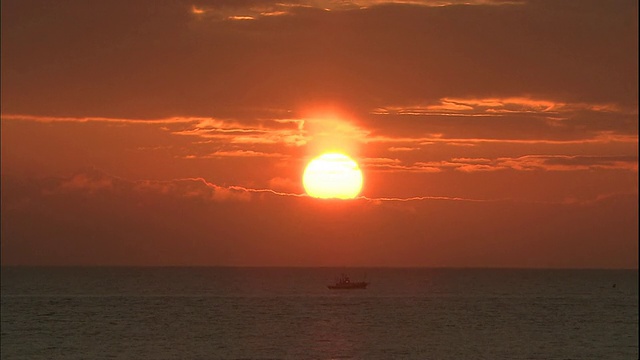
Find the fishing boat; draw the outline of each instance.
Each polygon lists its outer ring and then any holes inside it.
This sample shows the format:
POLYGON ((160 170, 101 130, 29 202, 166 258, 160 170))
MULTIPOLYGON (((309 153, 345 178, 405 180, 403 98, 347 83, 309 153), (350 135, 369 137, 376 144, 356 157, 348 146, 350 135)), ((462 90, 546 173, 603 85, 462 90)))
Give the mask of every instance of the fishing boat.
POLYGON ((348 276, 343 274, 338 278, 336 280, 336 284, 326 286, 330 289, 365 289, 370 283, 364 281, 352 282, 348 276))

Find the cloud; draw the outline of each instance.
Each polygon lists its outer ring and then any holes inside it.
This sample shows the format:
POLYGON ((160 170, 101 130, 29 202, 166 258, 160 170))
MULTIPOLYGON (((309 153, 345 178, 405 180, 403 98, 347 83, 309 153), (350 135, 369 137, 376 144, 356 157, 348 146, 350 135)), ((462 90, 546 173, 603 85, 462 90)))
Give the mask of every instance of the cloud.
POLYGON ((269 180, 269 188, 274 189, 274 191, 285 193, 294 193, 299 190, 300 186, 299 181, 293 180, 289 178, 279 177, 275 177, 269 180))
POLYGON ((158 195, 207 201, 248 201, 252 198, 249 190, 238 187, 225 187, 216 185, 201 178, 193 178, 177 179, 169 181, 151 180, 144 180, 132 181, 109 175, 94 168, 81 171, 68 178, 51 179, 43 185, 43 194, 50 196, 62 195, 70 193, 83 194, 95 194, 99 192, 112 194, 127 195, 136 197, 150 193, 158 195))
POLYGON ((491 163, 491 160, 486 158, 454 158, 450 160, 455 163, 460 162, 460 163, 475 164, 484 164, 491 163))
POLYGON ((398 152, 413 151, 417 150, 417 148, 409 147, 389 147, 389 149, 388 150, 392 152, 398 152))
POLYGON ((578 267, 637 268, 637 194, 604 196, 593 202, 544 203, 509 201, 472 201, 433 197, 361 199, 354 201, 319 201, 305 197, 276 196, 252 194, 250 201, 238 200, 234 191, 223 192, 216 201, 209 196, 219 190, 201 179, 185 179, 168 182, 131 182, 114 180, 112 189, 95 192, 87 197, 86 189, 73 192, 44 193, 41 188, 62 183, 61 179, 22 179, 2 176, 2 265, 119 265, 296 266, 383 266, 578 267))
POLYGON ((224 187, 213 184, 201 178, 188 178, 186 179, 178 179, 170 181, 137 181, 133 187, 136 191, 145 192, 159 192, 166 195, 177 197, 182 197, 205 201, 209 200, 214 201, 250 201, 250 195, 246 192, 228 187, 224 187))
POLYGON ((138 2, 134 5, 111 1, 88 7, 72 2, 51 6, 44 0, 39 7, 32 2, 8 1, 3 5, 3 109, 4 113, 86 117, 91 116, 122 118, 166 118, 178 114, 188 116, 226 118, 231 114, 269 108, 296 110, 314 103, 338 103, 362 113, 386 106, 421 104, 450 108, 456 101, 438 104, 439 100, 506 98, 552 99, 554 103, 610 104, 622 108, 637 108, 637 19, 635 2, 570 2, 573 7, 553 1, 522 2, 517 5, 491 6, 499 2, 414 2, 405 3, 349 2, 346 11, 337 10, 343 2, 299 2, 292 4, 259 1, 219 2, 138 2), (207 21, 208 7, 226 16, 252 16, 254 21, 207 21), (274 16, 279 11, 290 15, 274 16))
POLYGON ((396 159, 368 159, 362 163, 367 169, 375 171, 421 172, 439 172, 449 170, 468 172, 509 170, 526 171, 569 171, 602 170, 612 170, 638 172, 638 156, 579 156, 557 155, 527 155, 514 158, 501 157, 496 159, 478 158, 454 158, 448 161, 418 162, 407 165, 396 159))
POLYGON ((362 160, 362 165, 367 171, 396 172, 432 173, 438 172, 442 171, 437 164, 430 164, 419 162, 411 164, 403 164, 401 160, 397 159, 381 158, 367 158, 362 160))
MULTIPOLYGON (((614 116, 615 109, 590 105, 555 105, 545 101, 531 101, 544 109, 540 111, 546 113, 553 107, 557 113, 572 113, 551 122, 537 118, 505 118, 492 116, 481 123, 467 121, 463 116, 457 119, 443 118, 422 123, 413 122, 413 126, 410 130, 414 135, 410 137, 381 135, 382 129, 369 129, 341 119, 334 115, 294 119, 264 119, 245 122, 211 118, 177 117, 162 119, 136 119, 89 117, 82 118, 8 114, 2 114, 2 121, 24 121, 42 123, 95 123, 131 125, 172 125, 161 128, 175 135, 190 136, 225 142, 229 144, 283 144, 289 146, 304 146, 309 144, 320 149, 343 147, 348 151, 366 143, 388 143, 422 145, 445 143, 453 145, 472 145, 476 143, 519 143, 526 144, 547 143, 552 144, 626 142, 637 142, 637 122, 630 121, 634 114, 614 116), (483 137, 456 138, 459 126, 465 126, 465 133, 473 134, 474 128, 489 136, 483 137), (585 111, 603 113, 602 117, 574 112, 577 107, 585 111), (537 130, 527 134, 521 130, 525 125, 537 130), (518 137, 508 138, 511 126, 518 137), (428 128, 446 131, 428 134, 428 128)), ((483 99, 474 102, 500 107, 504 104, 496 99, 483 99)), ((415 151, 417 147, 401 146, 391 146, 388 151, 415 151)), ((246 149, 246 154, 261 152, 246 149)), ((368 126, 372 124, 361 121, 361 125, 368 126)), ((504 101, 515 103, 512 98, 504 101)), ((428 111, 422 115, 431 116, 428 111)), ((385 131, 394 129, 385 127, 385 131)), ((193 141, 202 144, 207 142, 193 141)))
POLYGON ((632 116, 637 115, 637 107, 628 107, 624 108, 612 103, 567 103, 527 97, 509 97, 505 98, 447 98, 439 99, 437 104, 421 104, 406 106, 389 106, 376 108, 370 112, 377 115, 389 115, 393 114, 421 116, 467 116, 480 117, 521 114, 527 114, 539 116, 554 120, 565 120, 573 114, 602 113, 607 115, 616 114, 632 116))
MULTIPOLYGON (((637 109, 622 109, 613 104, 566 103, 547 100, 521 97, 515 98, 498 98, 440 99, 437 105, 392 106, 374 109, 372 116, 387 117, 397 126, 395 132, 403 131, 403 135, 409 131, 402 130, 411 123, 411 133, 429 135, 424 141, 438 141, 456 139, 448 143, 464 141, 460 138, 469 137, 468 142, 487 141, 557 143, 583 141, 637 141, 637 109)), ((382 124, 372 134, 385 133, 392 142, 391 135, 394 131, 390 121, 387 128, 382 124)))
POLYGON ((509 168, 517 170, 523 170, 527 171, 534 170, 559 171, 572 171, 593 170, 600 169, 629 171, 638 172, 638 156, 581 156, 551 155, 528 155, 516 158, 499 158, 496 162, 497 167, 509 168))
MULTIPOLYGON (((471 116, 482 116, 488 113, 520 113, 555 114, 568 106, 563 103, 558 103, 548 100, 540 100, 522 97, 512 97, 508 98, 486 98, 482 99, 472 98, 467 99, 457 98, 446 98, 440 99, 438 104, 426 105, 400 106, 392 106, 375 109, 373 113, 380 114, 389 114, 393 113, 411 115, 424 115, 435 114, 439 115, 454 114, 467 114, 471 116)), ((604 110, 611 109, 611 106, 603 105, 589 105, 577 104, 573 107, 585 107, 591 109, 604 110)))
POLYGON ((190 11, 199 21, 250 20, 257 20, 264 17, 285 16, 294 16, 303 11, 319 10, 328 12, 345 11, 362 11, 372 7, 390 5, 399 5, 429 7, 439 7, 457 5, 469 6, 474 5, 508 5, 521 4, 521 2, 515 1, 485 0, 465 1, 415 0, 350 0, 344 1, 322 0, 301 0, 288 2, 274 1, 269 1, 203 2, 192 6, 190 11))
MULTIPOLYGON (((264 201, 265 197, 308 198, 306 194, 295 192, 300 190, 299 184, 287 178, 272 178, 269 182, 270 188, 257 188, 235 185, 220 186, 201 178, 184 178, 169 180, 129 180, 109 175, 95 168, 91 168, 79 172, 67 178, 50 178, 38 185, 43 196, 77 196, 100 197, 119 196, 131 198, 132 202, 140 201, 149 196, 182 199, 199 203, 264 201)), ((398 159, 365 158, 362 164, 366 171, 389 172, 405 172, 417 174, 436 174, 449 170, 454 170, 468 173, 511 169, 521 171, 582 171, 596 169, 619 170, 637 172, 637 158, 628 157, 536 156, 525 156, 518 158, 501 158, 496 160, 482 159, 454 159, 450 161, 430 162, 419 162, 409 165, 403 165, 398 159)), ((589 203, 610 197, 613 193, 602 193, 590 198, 563 198, 556 201, 548 199, 528 200, 507 196, 490 198, 482 197, 431 195, 388 196, 382 195, 370 196, 362 195, 350 202, 358 203, 363 201, 374 204, 385 202, 459 201, 478 202, 506 202, 514 201, 556 203, 589 203)))
POLYGON ((283 154, 273 153, 258 152, 249 150, 239 150, 235 151, 218 151, 204 157, 274 157, 279 158, 284 156, 283 154))
POLYGON ((75 117, 53 116, 43 116, 23 114, 3 114, 1 116, 3 121, 27 121, 43 123, 104 123, 127 124, 199 124, 208 121, 209 119, 182 117, 176 117, 161 119, 149 119, 141 118, 141 119, 97 117, 75 117))
POLYGON ((62 181, 62 182, 59 186, 59 190, 64 191, 82 190, 86 190, 90 192, 101 190, 106 190, 113 189, 113 182, 111 178, 105 177, 94 177, 84 173, 75 175, 71 179, 62 181))
POLYGON ((465 138, 447 137, 443 138, 438 136, 434 137, 429 136, 419 137, 374 136, 367 138, 367 143, 375 143, 416 145, 424 145, 443 144, 455 146, 473 146, 479 144, 511 144, 534 145, 539 144, 562 145, 566 145, 621 143, 628 143, 632 144, 638 142, 638 137, 634 135, 616 134, 609 131, 603 131, 601 132, 596 132, 586 139, 560 139, 532 138, 528 135, 527 138, 508 138, 476 137, 465 138))

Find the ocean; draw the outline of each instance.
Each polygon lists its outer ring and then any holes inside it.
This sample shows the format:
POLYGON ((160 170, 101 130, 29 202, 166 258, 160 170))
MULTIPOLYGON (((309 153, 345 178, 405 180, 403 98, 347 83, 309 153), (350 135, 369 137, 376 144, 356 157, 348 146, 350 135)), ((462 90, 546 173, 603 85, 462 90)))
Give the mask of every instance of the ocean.
POLYGON ((638 359, 638 270, 534 270, 488 269, 366 268, 286 268, 180 267, 146 268, 112 267, 3 267, 1 271, 1 359, 395 359, 638 359), (326 287, 344 271, 354 280, 365 280, 371 284, 364 290, 330 290, 326 287))

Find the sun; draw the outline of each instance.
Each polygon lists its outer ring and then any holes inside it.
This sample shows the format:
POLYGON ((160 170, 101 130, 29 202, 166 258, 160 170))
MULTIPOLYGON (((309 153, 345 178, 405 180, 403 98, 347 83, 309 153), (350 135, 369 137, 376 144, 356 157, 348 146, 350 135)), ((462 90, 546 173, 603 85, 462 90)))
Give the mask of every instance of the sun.
POLYGON ((340 153, 325 153, 309 162, 303 174, 303 185, 307 194, 312 197, 326 199, 330 198, 347 199, 353 199, 359 194, 362 188, 363 180, 362 173, 357 163, 348 156, 340 153))

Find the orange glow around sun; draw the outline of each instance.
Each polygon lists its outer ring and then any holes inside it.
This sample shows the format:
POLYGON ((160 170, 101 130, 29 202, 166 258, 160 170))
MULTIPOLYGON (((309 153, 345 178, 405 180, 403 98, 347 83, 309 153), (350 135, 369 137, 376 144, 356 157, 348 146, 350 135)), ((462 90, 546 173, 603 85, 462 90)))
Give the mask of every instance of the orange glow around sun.
POLYGON ((340 153, 325 153, 309 162, 303 174, 303 185, 307 194, 312 197, 326 199, 330 198, 345 199, 353 199, 359 194, 362 188, 363 180, 363 175, 357 163, 348 156, 340 153))

